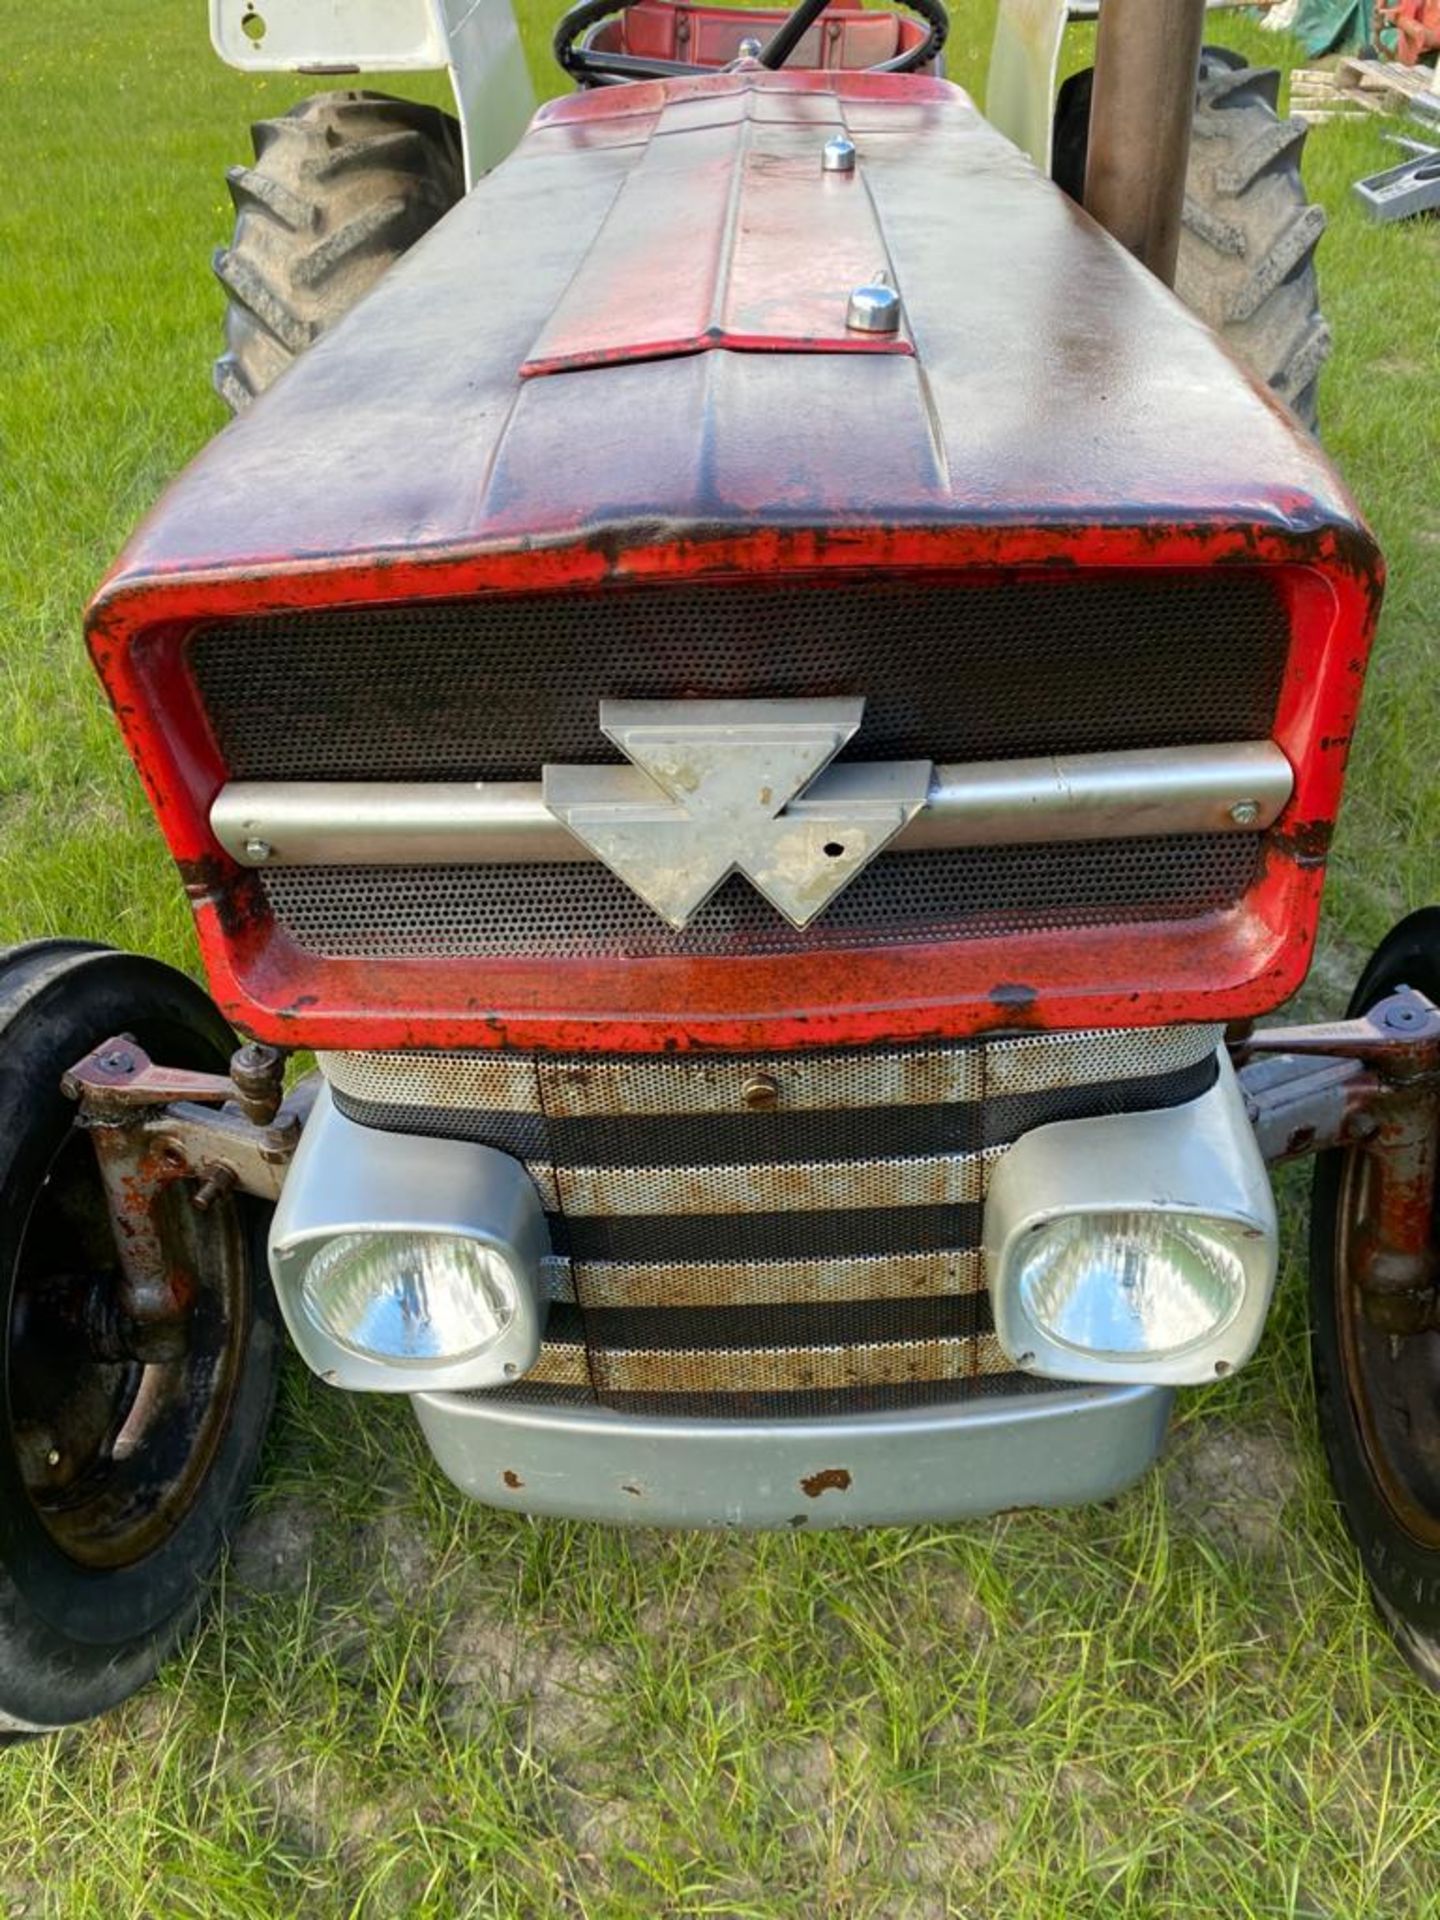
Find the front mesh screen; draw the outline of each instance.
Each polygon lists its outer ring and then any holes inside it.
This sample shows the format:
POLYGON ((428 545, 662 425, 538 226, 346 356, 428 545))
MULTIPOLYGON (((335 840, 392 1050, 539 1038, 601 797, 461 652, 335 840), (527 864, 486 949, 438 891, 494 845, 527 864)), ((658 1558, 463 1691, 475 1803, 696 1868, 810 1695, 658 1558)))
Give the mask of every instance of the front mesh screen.
POLYGON ((1044 577, 991 574, 919 583, 873 580, 818 587, 802 582, 616 587, 585 594, 525 595, 268 616, 203 627, 190 642, 190 664, 233 780, 536 780, 544 763, 598 763, 618 758, 597 727, 602 698, 865 696, 865 721, 846 758, 927 758, 937 762, 1267 738, 1287 647, 1287 616, 1277 583, 1260 569, 1096 573, 1057 569, 1044 577))
POLYGON ((880 856, 805 929, 792 928, 743 878, 733 878, 677 933, 605 867, 579 864, 409 868, 277 868, 260 876, 275 918, 300 946, 336 957, 624 956, 774 954, 976 937, 1014 931, 1197 917, 1239 899, 1255 878, 1261 851, 1258 837, 1219 834, 1012 848, 975 848, 880 856))

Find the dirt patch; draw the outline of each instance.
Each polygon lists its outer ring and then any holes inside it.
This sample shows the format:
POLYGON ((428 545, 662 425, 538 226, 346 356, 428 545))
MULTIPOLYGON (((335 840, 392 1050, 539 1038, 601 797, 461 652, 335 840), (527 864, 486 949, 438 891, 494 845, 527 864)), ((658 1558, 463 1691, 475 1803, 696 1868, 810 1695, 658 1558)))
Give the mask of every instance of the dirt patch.
POLYGON ((299 1498, 271 1503, 245 1520, 231 1541, 230 1574, 238 1588, 258 1593, 294 1594, 303 1591, 309 1580, 322 1521, 320 1510, 299 1498))
POLYGON ((434 1583, 435 1566, 429 1546, 414 1518, 401 1506, 386 1508, 360 1532, 357 1544, 360 1578, 373 1606, 386 1613, 415 1604, 416 1598, 434 1583))
POLYGON ((580 1861, 603 1862, 610 1856, 644 1852, 648 1842, 639 1810, 625 1799, 609 1798, 595 1800, 574 1796, 561 1811, 561 1823, 580 1861))
POLYGON ((817 1734, 801 1743, 778 1748, 770 1761, 767 1770, 774 1795, 782 1807, 797 1818, 816 1820, 827 1812, 834 1796, 836 1779, 836 1757, 833 1744, 817 1734))
POLYGON ((939 1892, 958 1882, 972 1881, 986 1874, 997 1861, 1004 1842, 1004 1830, 999 1821, 992 1818, 969 1820, 935 1818, 899 1850, 896 1864, 899 1877, 906 1883, 939 1892))
POLYGON ((523 1715, 530 1740, 548 1755, 562 1761, 583 1753, 609 1730, 621 1677, 620 1663, 610 1655, 582 1648, 554 1633, 544 1635, 511 1626, 480 1610, 470 1610, 452 1619, 442 1639, 443 1673, 448 1716, 462 1729, 497 1711, 523 1715))
POLYGON ((988 1639, 991 1631, 990 1618, 969 1577, 962 1569, 941 1562, 925 1566, 916 1610, 929 1613, 941 1628, 943 1638, 952 1644, 968 1646, 988 1639))
POLYGON ((359 1854, 381 1833, 415 1814, 413 1803, 402 1796, 392 1803, 359 1795, 345 1769, 326 1756, 305 1753, 275 1737, 233 1755, 232 1770, 242 1778, 258 1803, 270 1813, 282 1838, 296 1850, 315 1857, 359 1854))
POLYGON ((1166 1468, 1166 1487, 1171 1513, 1182 1529, 1198 1532, 1223 1552, 1265 1555, 1279 1552, 1286 1534, 1285 1509, 1299 1487, 1299 1470, 1293 1438, 1277 1430, 1229 1427, 1218 1421, 1182 1438, 1166 1468))

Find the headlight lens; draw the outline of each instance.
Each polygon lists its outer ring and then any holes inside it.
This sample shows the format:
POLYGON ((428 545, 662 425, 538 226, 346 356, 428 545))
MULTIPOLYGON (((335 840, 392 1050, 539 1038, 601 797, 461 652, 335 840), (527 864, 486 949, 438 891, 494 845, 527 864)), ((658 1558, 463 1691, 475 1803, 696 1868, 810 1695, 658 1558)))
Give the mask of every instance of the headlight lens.
POLYGON ((1234 1317, 1244 1299, 1246 1270, 1233 1227, 1224 1222, 1172 1214, 1121 1212, 1071 1215, 1049 1221, 1030 1234, 1017 1261, 1016 1277, 1021 1304, 1034 1325, 1054 1343, 1079 1352, 1117 1359, 1180 1354, 1220 1333, 1234 1317))
POLYGON ((389 1360, 451 1363, 481 1354, 503 1336, 519 1312, 519 1284, 507 1262, 487 1245, 461 1236, 436 1233, 379 1232, 342 1234, 327 1242, 305 1270, 300 1293, 307 1315, 324 1334, 358 1354, 389 1360))

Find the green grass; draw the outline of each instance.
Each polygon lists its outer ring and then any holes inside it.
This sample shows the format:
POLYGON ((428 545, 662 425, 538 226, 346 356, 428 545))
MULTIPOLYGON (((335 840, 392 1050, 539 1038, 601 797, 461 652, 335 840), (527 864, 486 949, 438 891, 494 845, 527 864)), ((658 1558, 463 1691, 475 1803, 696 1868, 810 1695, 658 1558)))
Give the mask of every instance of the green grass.
MULTIPOLYGON (((517 1521, 469 1509, 438 1479, 402 1407, 327 1393, 295 1366, 287 1377, 259 1516, 240 1545, 214 1620, 154 1688, 106 1723, 9 1753, 0 1764, 0 1916, 361 1914, 826 1916, 1409 1915, 1440 1912, 1440 1707, 1414 1686, 1372 1620, 1311 1439, 1300 1243, 1304 1186, 1293 1179, 1281 1300, 1256 1364, 1225 1386, 1186 1397, 1164 1470, 1108 1508, 848 1538, 707 1539, 517 1521)), ((183 900, 80 649, 80 608, 128 528, 220 420, 207 383, 220 312, 206 257, 228 228, 223 166, 244 153, 246 122, 291 102, 305 83, 231 75, 208 52, 201 0, 51 0, 6 12, 0 105, 0 941, 64 929, 194 963, 183 900)), ((1347 199, 1350 180, 1394 158, 1371 122, 1313 134, 1308 176, 1333 213, 1322 264, 1338 350, 1323 393, 1326 436, 1389 552, 1393 577, 1329 893, 1316 1007, 1337 1005, 1364 950, 1399 912, 1439 896, 1440 765, 1434 611, 1440 604, 1440 499, 1436 455, 1440 230, 1368 227, 1347 199)), ((961 15, 951 73, 977 84, 990 10, 961 15)), ((557 91, 534 14, 526 27, 542 88, 557 91)), ((1273 58, 1277 43, 1230 21, 1223 37, 1273 58)))

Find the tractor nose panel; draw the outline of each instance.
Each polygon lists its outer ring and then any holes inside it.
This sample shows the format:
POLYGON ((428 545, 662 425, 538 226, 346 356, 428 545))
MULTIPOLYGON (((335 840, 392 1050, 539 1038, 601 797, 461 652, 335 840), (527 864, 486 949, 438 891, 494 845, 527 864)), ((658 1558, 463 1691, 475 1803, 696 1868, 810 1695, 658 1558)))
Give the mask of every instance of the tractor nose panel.
POLYGON ((627 175, 579 270, 525 359, 521 377, 726 348, 755 351, 914 353, 903 315, 894 330, 867 332, 846 324, 853 291, 883 277, 898 284, 865 177, 866 135, 857 132, 858 165, 849 172, 824 169, 824 143, 846 129, 840 98, 746 91, 707 101, 706 122, 695 125, 693 100, 673 100, 655 117, 644 155, 627 175))

